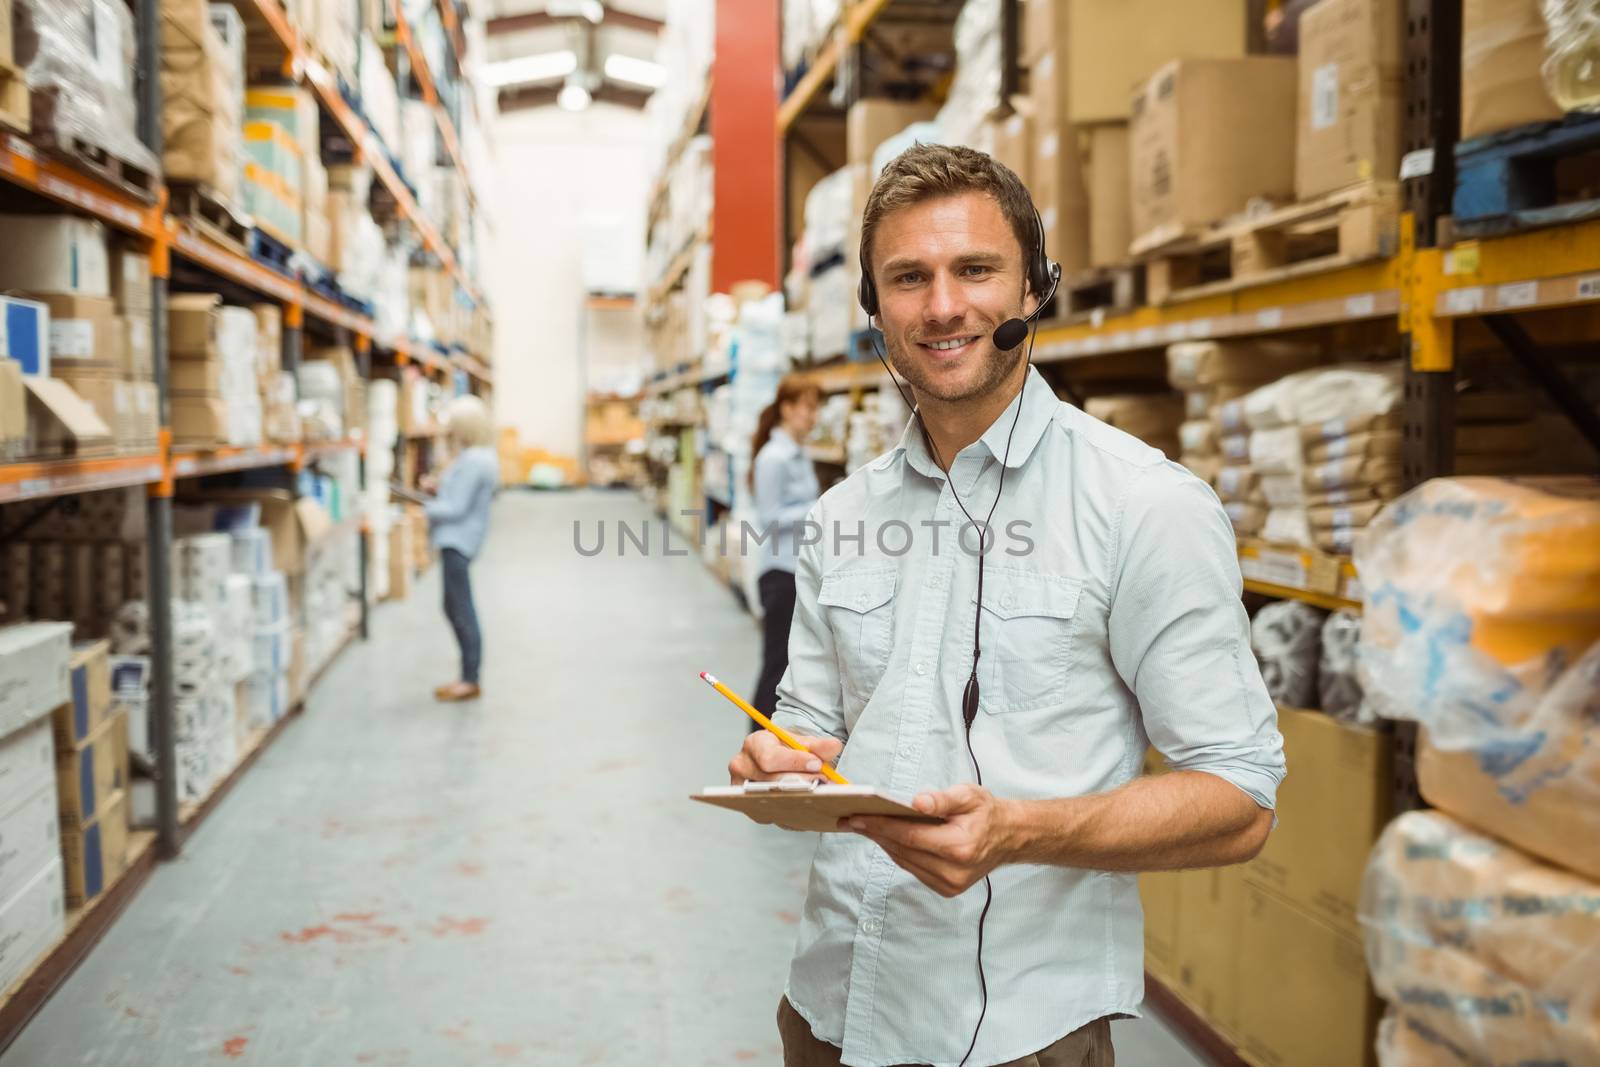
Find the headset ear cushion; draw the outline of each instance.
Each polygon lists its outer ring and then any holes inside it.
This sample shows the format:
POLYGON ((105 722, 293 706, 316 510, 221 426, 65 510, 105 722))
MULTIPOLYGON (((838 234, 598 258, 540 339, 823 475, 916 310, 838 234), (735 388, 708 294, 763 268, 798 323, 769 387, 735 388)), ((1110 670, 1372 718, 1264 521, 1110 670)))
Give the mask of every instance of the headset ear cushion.
POLYGON ((858 302, 867 315, 875 316, 878 311, 875 289, 870 278, 863 274, 858 287, 858 302))

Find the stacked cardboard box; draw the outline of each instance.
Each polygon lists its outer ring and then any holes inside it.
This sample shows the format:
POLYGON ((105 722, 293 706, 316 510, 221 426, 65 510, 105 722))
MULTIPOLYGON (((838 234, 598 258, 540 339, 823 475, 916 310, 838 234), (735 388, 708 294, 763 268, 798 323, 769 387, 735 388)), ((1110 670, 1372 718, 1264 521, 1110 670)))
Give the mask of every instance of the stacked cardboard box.
POLYGON ((1468 140, 1519 126, 1562 119, 1563 111, 1550 95, 1542 73, 1547 29, 1537 0, 1464 0, 1461 9, 1461 140, 1468 140))
POLYGON ((0 627, 0 785, 0 836, 8 845, 0 857, 0 990, 9 989, 63 935, 65 911, 53 738, 48 716, 69 698, 70 626, 51 622, 0 627))
POLYGON ((1154 249, 1244 210, 1253 197, 1282 202, 1292 199, 1295 185, 1295 122, 1297 65, 1293 58, 1252 56, 1230 59, 1194 59, 1171 62, 1154 73, 1134 99, 1130 149, 1133 248, 1137 251, 1154 249))
POLYGON ((1098 0, 1057 0, 1026 4, 1021 56, 1031 75, 1032 149, 1028 180, 1045 223, 1048 247, 1068 277, 1089 267, 1109 266, 1126 260, 1131 232, 1128 121, 1134 114, 1133 91, 1162 64, 1177 58, 1224 58, 1244 55, 1248 33, 1248 5, 1238 0, 1211 0, 1174 6, 1153 0, 1111 4, 1098 0))
POLYGON ((249 446, 261 443, 262 412, 257 370, 257 316, 249 309, 223 305, 218 294, 187 293, 173 295, 168 302, 168 336, 170 360, 171 415, 174 441, 192 447, 249 446))
POLYGON ((1299 94, 1295 186, 1298 199, 1305 201, 1356 183, 1378 179, 1392 182, 1399 173, 1403 87, 1403 45, 1404 5, 1397 0, 1320 0, 1301 15, 1299 23, 1299 94))
POLYGON ((109 645, 103 641, 75 649, 70 663, 71 697, 54 710, 57 787, 67 906, 80 907, 95 899, 120 877, 126 860, 129 810, 127 803, 129 744, 127 715, 113 702, 110 682, 109 645))
POLYGON ((238 199, 243 158, 241 135, 244 82, 242 55, 227 42, 213 21, 206 0, 162 0, 160 51, 161 76, 162 166, 166 179, 203 184, 225 202, 238 199))
POLYGON ((143 598, 145 581, 144 504, 142 487, 81 494, 71 512, 49 507, 50 500, 7 505, 5 522, 25 532, 0 547, 0 597, 4 598, 7 619, 57 619, 71 622, 80 640, 107 634, 113 617, 127 600, 143 598))

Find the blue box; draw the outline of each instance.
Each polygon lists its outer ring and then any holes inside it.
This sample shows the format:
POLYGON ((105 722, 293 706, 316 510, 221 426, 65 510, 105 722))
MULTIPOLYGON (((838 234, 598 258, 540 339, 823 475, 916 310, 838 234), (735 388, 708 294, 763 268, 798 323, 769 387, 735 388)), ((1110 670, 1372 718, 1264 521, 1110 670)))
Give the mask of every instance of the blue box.
POLYGON ((43 303, 9 296, 0 296, 0 358, 7 357, 20 362, 24 376, 48 377, 50 373, 49 308, 43 303))

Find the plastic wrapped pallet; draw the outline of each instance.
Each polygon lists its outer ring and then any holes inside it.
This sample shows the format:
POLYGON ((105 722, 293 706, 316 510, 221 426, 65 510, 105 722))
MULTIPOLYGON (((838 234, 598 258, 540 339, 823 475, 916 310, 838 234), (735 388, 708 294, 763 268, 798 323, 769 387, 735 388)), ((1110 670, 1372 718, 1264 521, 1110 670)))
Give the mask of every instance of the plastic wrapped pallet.
MULTIPOLYGON (((30 91, 32 132, 70 147, 75 142, 98 148, 153 175, 158 169, 158 162, 137 136, 137 95, 133 80, 136 63, 136 32, 130 7, 116 0, 17 0, 12 10, 14 56, 30 91)), ((201 4, 201 21, 207 17, 201 4)))
POLYGON ((1276 544, 1312 547, 1315 543, 1315 536, 1307 510, 1302 506, 1292 504, 1284 506, 1272 506, 1268 508, 1260 533, 1262 539, 1276 544))
POLYGON ((1269 693, 1277 704, 1299 708, 1314 708, 1317 698, 1321 632, 1327 613, 1306 603, 1291 600, 1273 602, 1262 607, 1251 622, 1251 643, 1269 693))
POLYGON ((1364 877, 1360 913, 1373 985, 1395 1012, 1416 1023, 1403 1034, 1386 1033, 1387 1046, 1428 1050, 1423 1058, 1383 1059, 1384 1064, 1594 1064, 1600 1054, 1600 935, 1600 884, 1543 863, 1435 811, 1412 811, 1392 820, 1375 846, 1364 877))
POLYGON ((967 0, 956 19, 954 30, 956 69, 945 103, 937 118, 948 142, 990 151, 994 146, 981 144, 987 118, 1000 98, 1002 81, 1000 0, 967 0))
POLYGON ((1600 880, 1600 747, 1593 744, 1593 724, 1600 711, 1600 484, 1589 478, 1525 479, 1459 478, 1431 480, 1383 509, 1356 547, 1355 561, 1367 596, 1359 660, 1362 684, 1375 710, 1384 717, 1416 720, 1424 729, 1418 757, 1419 784, 1427 801, 1552 862, 1600 880))
POLYGON ((1318 675, 1319 706, 1323 712, 1342 721, 1355 724, 1369 724, 1374 718, 1364 705, 1358 670, 1358 656, 1361 621, 1360 615, 1353 612, 1341 610, 1330 613, 1323 625, 1321 636, 1321 652, 1318 675))
POLYGON ((162 167, 166 179, 205 184, 224 200, 235 201, 239 196, 243 162, 242 134, 243 82, 242 55, 226 41, 211 17, 210 6, 202 0, 162 0, 161 11, 160 81, 161 85, 162 167))

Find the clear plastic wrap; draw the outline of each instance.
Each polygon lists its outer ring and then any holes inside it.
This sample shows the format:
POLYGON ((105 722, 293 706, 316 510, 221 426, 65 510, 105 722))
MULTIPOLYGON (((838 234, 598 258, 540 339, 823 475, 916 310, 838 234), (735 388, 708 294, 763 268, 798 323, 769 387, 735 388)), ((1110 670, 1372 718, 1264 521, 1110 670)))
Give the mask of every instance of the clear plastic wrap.
POLYGON ((1551 96, 1564 111, 1600 111, 1600 0, 1543 0, 1542 8, 1547 30, 1544 61, 1542 68, 1545 84, 1551 96))
POLYGON ((1257 612, 1251 624, 1251 644, 1269 693, 1277 704, 1299 708, 1313 708, 1316 704, 1321 629, 1327 613, 1306 603, 1291 600, 1268 603, 1257 612))
POLYGON ((1526 479, 1461 478, 1432 480, 1391 504, 1371 522, 1354 558, 1367 597, 1359 659, 1362 685, 1375 711, 1383 717, 1413 719, 1425 728, 1418 770, 1427 799, 1528 849, 1600 878, 1600 746, 1593 743, 1594 723, 1600 719, 1600 483, 1588 478, 1526 479))
POLYGON ((1342 610, 1331 613, 1323 624, 1318 679, 1320 706, 1325 713, 1344 722, 1355 724, 1367 724, 1375 720, 1375 716, 1365 709, 1358 669, 1358 652, 1361 627, 1360 614, 1342 610))
POLYGON ((154 175, 159 170, 155 157, 137 137, 137 99, 133 78, 136 67, 136 34, 131 10, 119 0, 17 0, 13 10, 15 60, 32 95, 32 126, 35 133, 44 133, 66 146, 76 141, 92 146, 154 175))
POLYGON ((1380 1062, 1388 1067, 1458 1063, 1477 1065, 1567 1064, 1576 1067, 1600 1063, 1600 906, 1600 885, 1537 861, 1438 812, 1413 811, 1392 820, 1375 846, 1364 876, 1360 913, 1370 973, 1377 992, 1394 1007, 1379 1038, 1380 1062))

